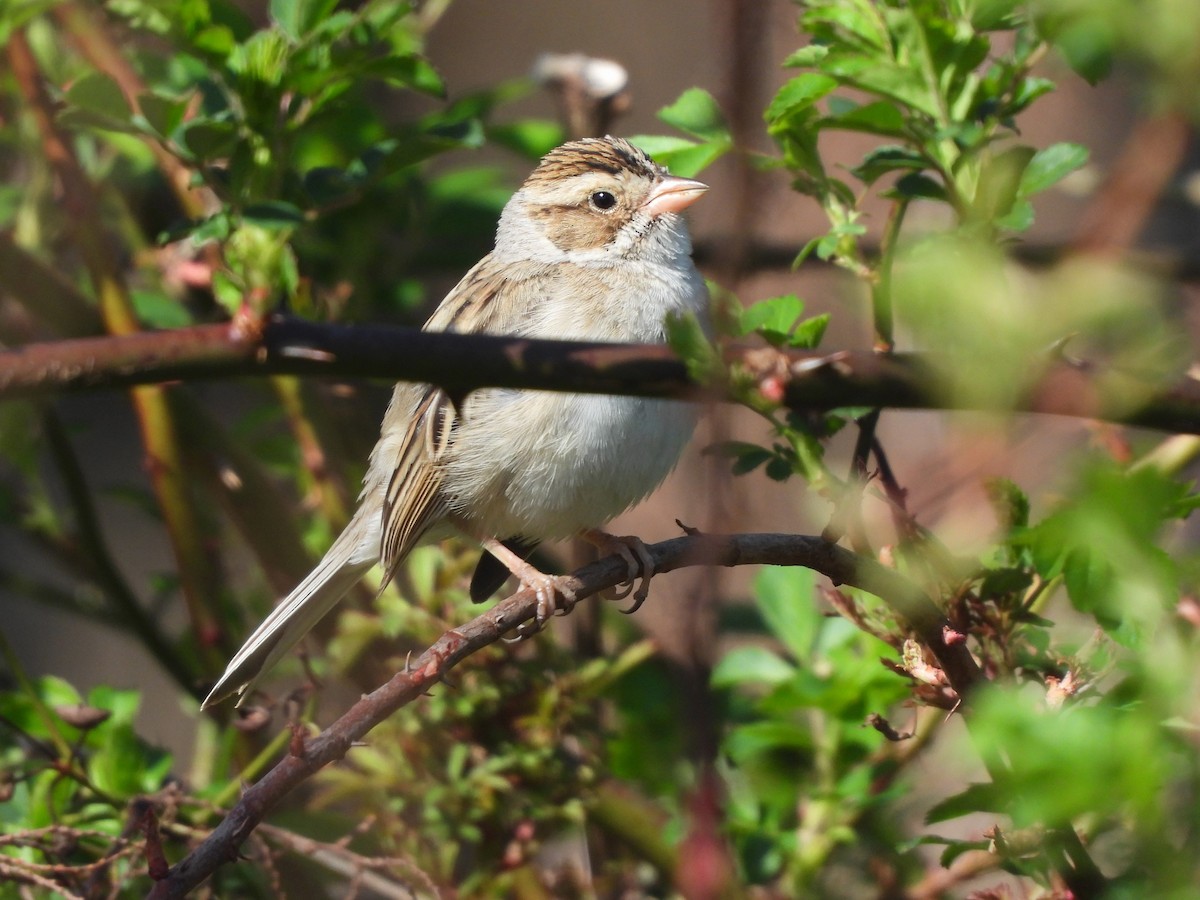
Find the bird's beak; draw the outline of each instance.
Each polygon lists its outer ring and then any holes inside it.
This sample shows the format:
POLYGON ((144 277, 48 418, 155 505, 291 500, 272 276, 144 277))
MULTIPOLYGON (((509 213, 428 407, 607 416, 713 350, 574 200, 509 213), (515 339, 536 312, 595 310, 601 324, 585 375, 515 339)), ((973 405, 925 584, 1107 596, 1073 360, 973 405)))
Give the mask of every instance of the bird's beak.
POLYGON ((709 188, 706 184, 693 180, 679 177, 669 176, 664 179, 653 188, 642 208, 653 218, 665 213, 676 213, 682 211, 696 201, 709 188))

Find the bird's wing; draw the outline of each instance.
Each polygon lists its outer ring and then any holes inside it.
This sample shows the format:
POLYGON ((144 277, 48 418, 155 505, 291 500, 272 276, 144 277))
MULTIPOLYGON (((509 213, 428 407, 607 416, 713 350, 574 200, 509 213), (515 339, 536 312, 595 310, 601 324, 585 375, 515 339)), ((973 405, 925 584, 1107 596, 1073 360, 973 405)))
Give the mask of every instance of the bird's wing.
POLYGON ((385 574, 385 584, 425 531, 445 517, 449 510, 449 499, 442 490, 443 473, 439 464, 453 438, 458 415, 448 397, 440 389, 423 386, 406 429, 391 461, 392 470, 383 499, 380 550, 380 561, 385 574))
MULTIPOLYGON (((384 421, 383 434, 403 434, 397 443, 382 438, 371 461, 372 471, 389 473, 383 500, 380 559, 387 580, 424 533, 451 512, 453 499, 444 489, 443 461, 453 446, 461 415, 452 399, 436 386, 399 385, 384 421)), ((511 334, 516 332, 517 304, 526 300, 531 285, 538 280, 522 266, 501 266, 489 255, 471 269, 445 298, 424 326, 424 330, 469 333, 511 334)))

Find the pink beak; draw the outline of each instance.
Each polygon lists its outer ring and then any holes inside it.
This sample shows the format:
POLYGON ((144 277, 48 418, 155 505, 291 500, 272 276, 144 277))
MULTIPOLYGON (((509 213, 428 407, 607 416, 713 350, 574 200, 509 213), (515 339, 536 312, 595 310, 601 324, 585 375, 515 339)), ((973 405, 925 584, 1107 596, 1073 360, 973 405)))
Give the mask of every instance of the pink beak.
POLYGON ((664 179, 653 188, 642 208, 653 218, 666 213, 678 213, 694 203, 709 187, 705 184, 691 179, 669 176, 664 179))

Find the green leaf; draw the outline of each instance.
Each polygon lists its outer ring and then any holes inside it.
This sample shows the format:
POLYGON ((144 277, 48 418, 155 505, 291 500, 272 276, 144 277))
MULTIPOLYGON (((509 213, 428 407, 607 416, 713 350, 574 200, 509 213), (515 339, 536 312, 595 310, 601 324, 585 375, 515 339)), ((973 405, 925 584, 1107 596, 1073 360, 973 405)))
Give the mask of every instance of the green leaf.
POLYGON ((830 49, 825 45, 813 43, 790 54, 782 63, 785 68, 813 67, 828 55, 830 49))
POLYGON ((881 50, 887 45, 889 38, 878 10, 872 4, 857 2, 816 3, 803 15, 802 26, 804 30, 830 42, 876 51, 881 50))
POLYGON ((737 727, 731 732, 723 744, 724 751, 735 761, 744 761, 752 757, 782 749, 808 749, 812 744, 812 736, 806 728, 796 723, 781 721, 759 721, 737 727))
POLYGON ((338 0, 270 0, 269 13, 271 18, 292 41, 298 42, 330 15, 337 5, 338 0))
POLYGON ((199 53, 223 60, 233 52, 237 45, 237 39, 233 30, 228 26, 221 24, 217 24, 205 28, 196 33, 192 39, 193 46, 199 53))
POLYGON ((59 0, 24 0, 24 2, 4 4, 3 14, 0 18, 0 45, 6 45, 13 30, 23 27, 29 22, 35 19, 59 5, 59 0))
POLYGON ((811 570, 801 567, 766 566, 755 579, 756 602, 772 634, 784 644, 796 660, 803 661, 810 657, 823 620, 815 602, 815 579, 811 570))
POLYGON ((699 88, 692 88, 687 90, 672 104, 660 110, 657 115, 660 120, 669 125, 706 142, 715 143, 729 142, 731 140, 728 125, 715 99, 711 94, 699 88))
POLYGON ((779 456, 774 456, 768 462, 766 466, 765 471, 768 477, 775 481, 782 482, 789 480, 792 475, 796 473, 793 463, 787 459, 779 456))
POLYGON ((724 441, 711 444, 702 451, 702 455, 727 457, 734 460, 731 470, 732 474, 737 475, 747 474, 770 459, 775 455, 772 451, 758 445, 741 441, 724 441))
POLYGON ((1032 204, 1022 198, 1013 201, 1008 212, 994 220, 994 224, 999 228, 1015 232, 1022 232, 1031 227, 1034 221, 1034 210, 1032 204))
POLYGON ((66 102, 73 106, 91 113, 111 119, 116 122, 128 124, 132 115, 132 111, 123 93, 115 81, 105 75, 93 72, 85 75, 74 82, 67 91, 65 97, 66 102))
POLYGON ((444 98, 446 93, 444 81, 432 64, 422 57, 414 54, 398 57, 390 57, 374 60, 362 69, 365 74, 380 79, 396 87, 410 88, 434 97, 444 98))
POLYGON ((505 147, 533 160, 539 159, 552 149, 564 142, 565 134, 561 125, 551 120, 543 119, 523 119, 514 122, 489 126, 486 131, 491 141, 505 147))
POLYGON ((1017 28, 1020 24, 1025 13, 1026 0, 977 0, 971 11, 971 24, 977 31, 986 31, 1017 28))
POLYGON ((738 325, 740 334, 757 333, 773 344, 779 345, 787 341, 804 310, 804 302, 795 294, 788 294, 760 301, 746 308, 740 315, 738 325))
POLYGON ((989 221, 1009 214, 1017 197, 1022 177, 1034 155, 1033 149, 1025 146, 1015 146, 987 158, 979 177, 973 204, 973 214, 981 221, 989 221))
POLYGON ((991 503, 1002 526, 1007 530, 1026 527, 1029 523, 1030 503, 1028 497, 1020 487, 1009 479, 996 477, 986 480, 984 485, 991 503))
POLYGON ((858 166, 851 170, 854 175, 866 184, 872 184, 883 175, 899 170, 922 171, 930 166, 929 160, 921 153, 906 147, 894 145, 885 145, 876 148, 869 152, 858 166))
POLYGON ((967 815, 981 812, 998 813, 1004 811, 1004 796, 994 783, 978 783, 971 785, 964 790, 944 799, 930 808, 925 817, 925 824, 934 824, 967 815))
POLYGON ((1039 98, 1056 89, 1056 84, 1049 79, 1033 76, 1026 76, 1020 80, 1013 92, 1011 100, 1005 105, 1004 110, 1005 115, 1012 116, 1021 112, 1039 98))
POLYGON ((170 137, 182 123, 187 110, 188 101, 152 93, 144 93, 137 97, 142 116, 150 128, 161 137, 170 137))
MULTIPOLYGON (((1151 824, 1164 818, 1163 799, 1171 790, 1180 762, 1167 747, 1159 710, 1146 703, 1147 694, 1143 686, 1132 704, 1113 705, 1111 698, 1101 698, 1095 703, 1069 705, 1058 710, 1049 709, 1037 692, 1018 691, 995 685, 980 693, 972 727, 972 737, 988 746, 1020 747, 1020 751, 1007 754, 1009 766, 995 775, 995 806, 982 788, 974 803, 959 803, 958 810, 970 805, 993 812, 1000 801, 1018 829, 1036 822, 1046 827, 1065 825, 1081 816, 1114 817, 1151 824)), ((1145 662, 1160 673, 1158 660, 1145 662)))
POLYGON ((918 172, 911 172, 899 178, 892 188, 882 194, 886 197, 900 199, 927 199, 944 201, 947 197, 944 185, 935 179, 926 174, 918 172))
MULTIPOLYGON (((905 120, 902 111, 891 101, 882 100, 863 105, 854 104, 840 109, 821 121, 822 127, 856 131, 894 137, 902 137, 905 133, 905 120)), ((834 108, 834 99, 830 99, 831 112, 834 108)))
POLYGON ((764 119, 769 123, 775 123, 798 112, 805 110, 837 88, 839 82, 834 78, 820 73, 806 73, 790 80, 777 92, 764 114, 764 119))
POLYGON ((940 103, 936 92, 930 88, 918 70, 883 60, 874 55, 856 54, 845 54, 830 57, 821 67, 824 71, 849 85, 879 97, 891 98, 936 122, 941 113, 940 103))
POLYGON ((831 318, 830 314, 824 313, 801 321, 795 328, 786 343, 790 347, 800 349, 814 349, 818 347, 826 331, 831 318))
POLYGON ((667 342, 685 363, 690 377, 700 384, 710 383, 722 377, 724 373, 724 367, 720 357, 696 316, 690 313, 686 315, 669 315, 666 322, 667 342))
POLYGON ((155 328, 176 328, 190 325, 192 320, 185 307, 177 300, 159 291, 134 289, 131 292, 131 298, 136 314, 141 321, 155 328))
POLYGON ((726 688, 749 683, 773 686, 791 679, 796 673, 795 667, 765 648, 752 646, 736 648, 726 653, 713 669, 711 682, 714 687, 726 688))
POLYGON ((365 176, 351 176, 344 170, 335 166, 319 166, 305 172, 303 176, 303 187, 305 195, 314 206, 332 205, 351 195, 365 180, 365 176))
POLYGON ((980 597, 986 599, 998 599, 1024 592, 1032 584, 1032 574, 1023 569, 1013 568, 1006 568, 989 571, 982 580, 978 589, 980 597))
POLYGON ((208 161, 226 156, 232 151, 237 142, 237 130, 232 122, 207 118, 199 118, 191 122, 184 124, 178 137, 184 147, 200 161, 208 161))
POLYGON ((724 142, 708 143, 698 143, 686 138, 671 136, 636 135, 629 138, 630 142, 642 149, 660 164, 669 169, 673 175, 690 178, 697 175, 730 149, 730 145, 724 142))
POLYGON ((281 230, 293 228, 304 222, 304 214, 299 208, 292 204, 280 201, 256 203, 246 207, 242 211, 242 218, 245 222, 253 224, 268 230, 281 230))
POLYGON ((243 303, 243 289, 223 271, 217 270, 213 275, 212 285, 214 297, 230 316, 236 315, 243 303))
POLYGON ((1111 23, 1100 16, 1081 15, 1072 22, 1058 29, 1051 39, 1070 67, 1079 75, 1093 85, 1109 75, 1112 69, 1115 50, 1118 44, 1118 36, 1114 33, 1111 23))
POLYGON ((232 230, 232 224, 229 214, 223 211, 215 214, 209 218, 195 222, 188 222, 176 228, 169 229, 165 234, 160 236, 159 243, 163 244, 189 236, 197 243, 213 240, 220 241, 228 237, 232 230))
POLYGON ((1082 145, 1066 142, 1061 142, 1045 148, 1035 153, 1022 173, 1017 192, 1018 197, 1027 198, 1047 189, 1086 164, 1089 157, 1089 150, 1082 145))

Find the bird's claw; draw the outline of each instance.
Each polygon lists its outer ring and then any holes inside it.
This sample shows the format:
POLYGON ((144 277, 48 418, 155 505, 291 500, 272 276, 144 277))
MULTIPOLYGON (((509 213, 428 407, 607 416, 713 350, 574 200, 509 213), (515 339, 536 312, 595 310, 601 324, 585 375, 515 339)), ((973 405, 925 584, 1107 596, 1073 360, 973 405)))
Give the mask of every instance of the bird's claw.
MULTIPOLYGON (((620 612, 627 615, 631 615, 637 612, 648 597, 648 587, 649 577, 644 577, 636 590, 633 594, 633 603, 629 608, 620 610, 620 612)), ((629 592, 628 589, 621 597, 627 596, 629 592)), ((629 587, 632 588, 632 582, 629 587)))
POLYGON ((644 542, 635 536, 614 536, 596 530, 587 536, 601 551, 618 556, 626 563, 627 570, 624 588, 615 594, 614 599, 619 601, 633 593, 633 605, 629 608, 620 611, 625 614, 631 614, 637 611, 648 597, 648 585, 655 571, 654 562, 644 542))
POLYGON ((568 614, 577 602, 576 592, 568 586, 566 577, 543 575, 541 577, 522 584, 522 588, 534 591, 537 601, 534 620, 539 631, 551 616, 568 614))

